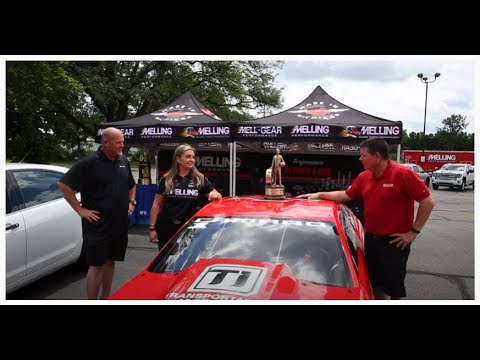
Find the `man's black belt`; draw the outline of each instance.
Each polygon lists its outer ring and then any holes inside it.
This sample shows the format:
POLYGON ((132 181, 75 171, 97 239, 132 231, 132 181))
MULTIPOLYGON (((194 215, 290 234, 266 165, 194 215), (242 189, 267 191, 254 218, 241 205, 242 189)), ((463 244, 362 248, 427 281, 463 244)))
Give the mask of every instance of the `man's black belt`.
POLYGON ((365 237, 372 238, 370 239, 385 240, 390 240, 394 238, 394 236, 388 235, 376 235, 372 233, 368 232, 365 232, 365 237))

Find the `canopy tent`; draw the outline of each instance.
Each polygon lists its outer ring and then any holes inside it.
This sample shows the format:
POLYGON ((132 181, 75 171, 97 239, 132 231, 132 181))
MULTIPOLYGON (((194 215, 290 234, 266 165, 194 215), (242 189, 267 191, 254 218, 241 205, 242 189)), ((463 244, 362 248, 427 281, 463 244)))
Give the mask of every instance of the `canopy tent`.
POLYGON ((274 141, 315 142, 357 142, 372 137, 381 137, 391 144, 397 144, 401 142, 402 132, 402 122, 383 119, 357 110, 343 104, 326 93, 321 87, 317 86, 313 92, 304 100, 296 106, 282 112, 262 118, 243 121, 238 123, 233 136, 235 140, 247 147, 258 147, 258 142, 262 140, 274 141), (248 140, 254 144, 241 143, 248 140))
POLYGON ((120 129, 124 136, 125 142, 132 146, 141 147, 149 147, 173 149, 181 142, 195 143, 197 147, 202 148, 209 147, 214 149, 226 147, 221 143, 227 143, 230 155, 229 170, 230 195, 236 195, 233 187, 235 183, 234 174, 235 174, 232 147, 232 123, 225 122, 200 103, 191 92, 187 91, 169 104, 158 110, 148 114, 122 121, 101 123, 97 127, 95 142, 100 143, 104 128, 113 127, 120 129))
MULTIPOLYGON (((402 122, 383 119, 354 109, 340 102, 329 95, 318 85, 309 96, 297 105, 285 111, 266 117, 238 122, 234 131, 233 159, 236 159, 236 151, 242 152, 273 153, 277 147, 296 164, 313 162, 312 158, 307 160, 308 155, 341 155, 358 156, 360 142, 371 137, 382 137, 390 144, 400 144, 402 135, 402 122), (298 155, 305 154, 305 159, 301 159, 298 155)), ((304 170, 292 168, 290 170, 295 171, 304 170)), ((396 156, 399 157, 399 145, 396 156)), ((344 164, 350 164, 347 160, 344 164)), ((236 188, 235 182, 232 188, 236 188)))
MULTIPOLYGON (((234 123, 224 122, 207 109, 188 91, 170 104, 152 113, 127 120, 100 124, 97 129, 97 143, 104 128, 112 126, 122 130, 126 143, 133 146, 172 150, 180 143, 192 142, 203 155, 206 151, 229 152, 229 161, 220 160, 223 166, 228 164, 230 195, 236 195, 236 173, 237 151, 244 153, 273 153, 277 147, 285 154, 336 155, 358 156, 359 144, 362 140, 372 137, 381 137, 391 144, 400 144, 402 135, 402 122, 383 119, 357 110, 343 104, 326 93, 321 87, 317 86, 307 98, 297 105, 287 110, 267 117, 234 123)), ((303 163, 313 161, 298 159, 303 163)))
POLYGON ((119 128, 124 135, 125 140, 129 145, 136 146, 153 146, 164 143, 174 142, 190 142, 195 143, 204 141, 211 142, 231 142, 232 130, 231 124, 223 121, 198 101, 190 91, 188 91, 177 98, 171 103, 158 110, 148 114, 122 121, 101 123, 97 127, 96 138, 96 142, 100 142, 100 137, 104 129, 108 127, 112 127, 119 128))
MULTIPOLYGON (((236 152, 272 153, 277 148, 286 153, 299 154, 358 155, 359 143, 363 140, 370 137, 384 137, 389 144, 399 144, 402 136, 402 122, 383 119, 354 109, 338 101, 326 93, 321 87, 317 86, 311 94, 299 104, 282 112, 262 118, 242 121, 235 124, 233 137, 236 152)), ((226 152, 230 150, 227 144, 211 142, 207 143, 199 143, 196 147, 201 151, 217 151, 226 152)), ((160 149, 174 149, 177 143, 159 144, 160 149)))

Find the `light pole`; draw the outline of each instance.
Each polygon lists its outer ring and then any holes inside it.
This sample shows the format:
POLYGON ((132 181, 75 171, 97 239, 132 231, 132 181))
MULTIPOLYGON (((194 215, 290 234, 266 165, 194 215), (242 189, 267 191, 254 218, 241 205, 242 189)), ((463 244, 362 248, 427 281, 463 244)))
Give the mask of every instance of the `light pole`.
POLYGON ((426 137, 426 119, 427 109, 428 89, 428 84, 436 81, 436 79, 442 74, 438 73, 434 73, 434 79, 429 81, 428 82, 428 77, 422 75, 424 74, 420 73, 416 75, 420 80, 421 82, 425 83, 426 87, 425 104, 424 118, 423 139, 423 146, 422 151, 421 162, 425 162, 425 157, 426 137))

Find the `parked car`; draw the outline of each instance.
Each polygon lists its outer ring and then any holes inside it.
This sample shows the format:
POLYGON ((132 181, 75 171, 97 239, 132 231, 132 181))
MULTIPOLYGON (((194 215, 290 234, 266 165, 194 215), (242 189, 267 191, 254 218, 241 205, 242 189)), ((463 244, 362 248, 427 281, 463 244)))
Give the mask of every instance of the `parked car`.
POLYGON ((364 241, 362 224, 347 206, 330 201, 294 199, 278 200, 266 200, 259 196, 247 197, 226 197, 221 200, 210 203, 196 213, 170 240, 145 269, 110 296, 109 300, 231 300, 253 299, 257 300, 276 299, 324 299, 367 300, 373 298, 364 256, 364 241))
POLYGON ((6 230, 6 292, 9 293, 45 276, 69 264, 76 262, 81 254, 83 242, 82 238, 81 219, 64 199, 57 185, 58 181, 68 169, 64 167, 34 164, 18 164, 10 163, 5 165, 6 175, 6 216, 5 220, 6 230))
POLYGON ((406 163, 404 164, 400 164, 410 169, 416 173, 425 183, 428 188, 431 182, 431 173, 424 171, 424 169, 420 166, 416 164, 410 163, 406 163))
POLYGON ((445 164, 438 170, 433 173, 432 184, 433 189, 437 190, 441 186, 447 186, 451 188, 456 187, 460 190, 464 192, 466 186, 472 186, 472 189, 474 189, 474 182, 475 178, 474 171, 474 167, 469 164, 461 164, 445 164))

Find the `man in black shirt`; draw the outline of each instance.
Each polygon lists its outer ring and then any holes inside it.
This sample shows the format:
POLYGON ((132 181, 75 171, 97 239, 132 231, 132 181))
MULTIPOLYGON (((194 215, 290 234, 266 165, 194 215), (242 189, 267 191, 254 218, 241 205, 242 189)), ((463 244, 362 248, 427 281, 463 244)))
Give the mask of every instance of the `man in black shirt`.
POLYGON ((107 128, 103 132, 101 141, 102 145, 96 152, 88 155, 81 159, 63 176, 58 185, 67 201, 82 219, 82 225, 84 244, 84 249, 89 267, 87 275, 87 295, 89 300, 97 299, 101 288, 102 292, 102 299, 106 299, 110 294, 114 271, 115 261, 124 261, 128 239, 128 216, 134 211, 135 201, 135 183, 128 159, 121 153, 124 146, 124 137, 119 129, 107 128), (78 201, 74 192, 78 190, 81 194, 81 205, 78 201))

